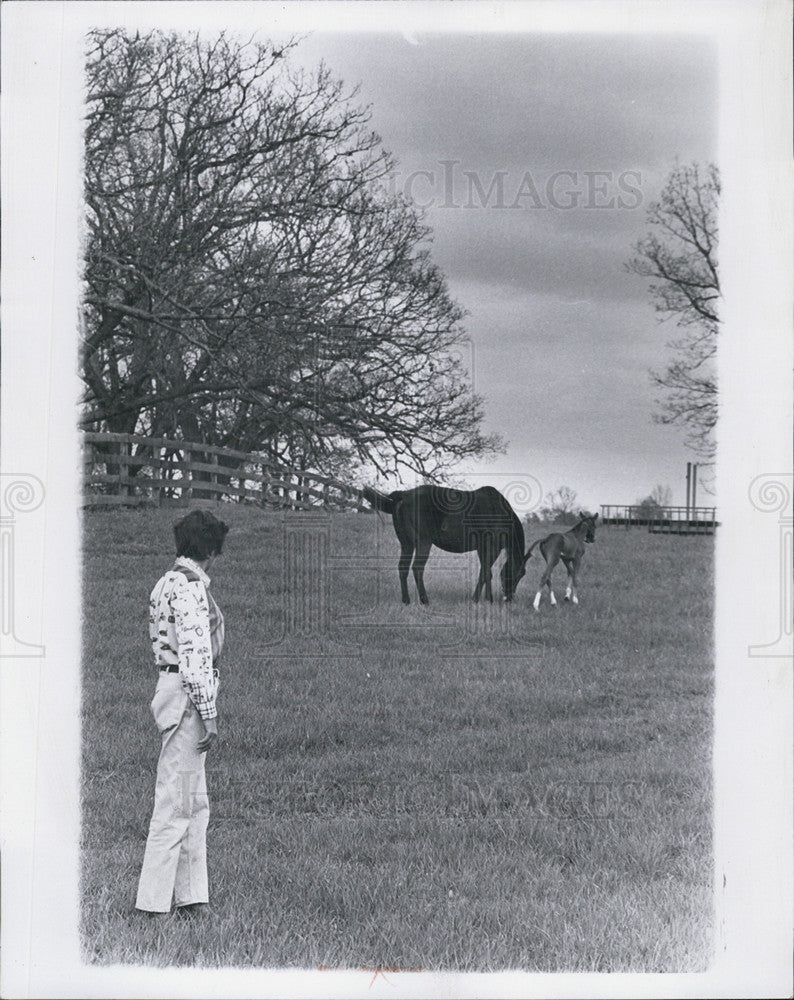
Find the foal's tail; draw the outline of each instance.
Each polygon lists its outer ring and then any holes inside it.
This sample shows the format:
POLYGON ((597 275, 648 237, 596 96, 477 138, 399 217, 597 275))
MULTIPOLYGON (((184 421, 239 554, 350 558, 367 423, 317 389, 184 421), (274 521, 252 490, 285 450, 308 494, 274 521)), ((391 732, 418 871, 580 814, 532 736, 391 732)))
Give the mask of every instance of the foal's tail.
POLYGON ((396 492, 389 495, 384 494, 379 491, 367 486, 363 486, 362 492, 364 499, 375 509, 388 513, 393 513, 397 496, 396 492))
POLYGON ((524 557, 524 565, 528 562, 531 557, 533 551, 540 543, 544 539, 537 539, 529 548, 526 553, 524 557))

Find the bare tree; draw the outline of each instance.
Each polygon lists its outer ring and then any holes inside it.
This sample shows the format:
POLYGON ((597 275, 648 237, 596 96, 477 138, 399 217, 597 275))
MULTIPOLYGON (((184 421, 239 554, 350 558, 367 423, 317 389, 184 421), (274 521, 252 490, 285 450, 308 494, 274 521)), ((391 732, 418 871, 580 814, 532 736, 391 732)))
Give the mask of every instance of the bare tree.
POLYGON ((570 486, 563 485, 547 493, 542 507, 536 512, 532 512, 527 519, 528 523, 549 522, 563 524, 573 524, 577 519, 577 493, 570 486))
POLYGON ((394 164, 369 126, 369 114, 322 65, 313 75, 289 70, 290 45, 241 43, 222 35, 214 40, 158 33, 130 36, 116 29, 91 34, 87 66, 85 312, 82 371, 85 387, 83 426, 175 436, 262 452, 296 466, 328 470, 366 461, 388 474, 401 465, 433 477, 454 460, 492 451, 500 442, 481 433, 482 405, 459 358, 463 316, 428 254, 428 232, 414 208, 387 191, 394 164))
POLYGON ((672 491, 670 487, 657 484, 650 493, 645 497, 637 500, 635 506, 639 508, 640 515, 645 517, 654 516, 660 516, 665 509, 671 507, 672 495, 672 491))
POLYGON ((650 499, 661 507, 669 507, 672 503, 672 488, 668 485, 657 484, 653 489, 649 495, 650 499))
POLYGON ((715 360, 719 322, 717 307, 720 292, 717 255, 717 217, 720 182, 718 169, 713 163, 703 168, 694 164, 676 166, 670 175, 658 201, 650 206, 648 216, 651 232, 635 246, 635 256, 626 264, 629 271, 651 279, 650 290, 657 311, 663 319, 674 319, 680 332, 668 345, 673 350, 673 360, 663 371, 651 373, 652 381, 665 393, 657 402, 660 408, 656 418, 663 423, 684 425, 687 446, 705 459, 712 458, 715 448, 713 434, 718 412, 715 360))

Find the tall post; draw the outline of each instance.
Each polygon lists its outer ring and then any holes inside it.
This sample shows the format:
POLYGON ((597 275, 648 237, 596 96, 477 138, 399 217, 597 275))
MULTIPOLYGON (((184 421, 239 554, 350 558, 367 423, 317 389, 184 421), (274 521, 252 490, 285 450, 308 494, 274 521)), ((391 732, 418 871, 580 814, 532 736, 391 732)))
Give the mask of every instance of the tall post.
POLYGON ((690 518, 691 494, 692 463, 687 462, 686 487, 686 521, 689 522, 690 518))
POLYGON ((693 518, 697 518, 696 508, 697 508, 696 498, 697 486, 697 473, 698 467, 697 463, 694 463, 692 469, 692 514, 693 518))

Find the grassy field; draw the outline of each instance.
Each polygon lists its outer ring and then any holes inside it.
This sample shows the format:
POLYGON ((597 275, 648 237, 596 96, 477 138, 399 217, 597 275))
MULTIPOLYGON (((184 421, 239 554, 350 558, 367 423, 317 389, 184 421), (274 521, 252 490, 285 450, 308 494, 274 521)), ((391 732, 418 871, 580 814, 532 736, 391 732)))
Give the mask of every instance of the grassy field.
MULTIPOLYGON (((218 750, 207 762, 211 807, 209 850, 212 914, 208 919, 147 921, 132 909, 153 796, 158 740, 148 709, 156 678, 147 636, 147 598, 154 581, 171 563, 173 510, 87 512, 84 525, 83 810, 82 937, 87 961, 232 966, 571 971, 696 971, 708 967, 712 937, 711 797, 713 538, 658 535, 601 527, 582 564, 579 606, 530 608, 543 563, 534 558, 511 606, 475 607, 468 601, 476 567, 465 557, 446 557, 434 548, 425 576, 431 606, 399 604, 397 545, 390 522, 371 515, 281 515, 230 506, 221 514, 232 527, 225 552, 213 568, 213 591, 228 620, 218 750)), ((558 569, 557 596, 564 593, 564 571, 558 569)))

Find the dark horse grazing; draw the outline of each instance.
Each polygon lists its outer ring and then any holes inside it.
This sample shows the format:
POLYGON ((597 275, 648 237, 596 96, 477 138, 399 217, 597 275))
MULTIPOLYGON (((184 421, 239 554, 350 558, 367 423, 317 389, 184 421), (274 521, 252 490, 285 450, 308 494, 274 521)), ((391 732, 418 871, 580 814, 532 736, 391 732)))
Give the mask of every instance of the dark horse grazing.
POLYGON ((495 488, 488 486, 472 491, 463 491, 428 485, 396 492, 385 495, 368 487, 363 488, 364 498, 376 509, 392 514, 393 524, 402 549, 398 567, 403 604, 410 604, 407 581, 408 571, 413 561, 412 567, 420 602, 427 605, 428 600, 423 581, 423 572, 432 544, 448 552, 459 553, 476 550, 480 561, 480 573, 473 597, 477 602, 484 586, 487 601, 492 601, 491 574, 493 565, 502 549, 506 549, 507 557, 501 571, 502 590, 506 601, 512 600, 517 584, 524 575, 524 532, 519 520, 509 503, 495 488))
POLYGON ((551 606, 557 604, 551 584, 551 574, 558 561, 562 560, 566 567, 568 575, 565 600, 571 600, 575 604, 579 604, 576 590, 578 569, 585 550, 585 543, 593 543, 595 536, 595 524, 598 514, 591 515, 582 512, 578 523, 566 533, 553 533, 533 543, 526 554, 525 563, 529 560, 534 549, 538 546, 546 562, 546 566, 533 602, 533 607, 537 612, 540 604, 543 585, 548 586, 551 606))

